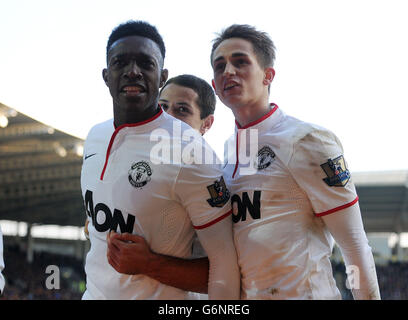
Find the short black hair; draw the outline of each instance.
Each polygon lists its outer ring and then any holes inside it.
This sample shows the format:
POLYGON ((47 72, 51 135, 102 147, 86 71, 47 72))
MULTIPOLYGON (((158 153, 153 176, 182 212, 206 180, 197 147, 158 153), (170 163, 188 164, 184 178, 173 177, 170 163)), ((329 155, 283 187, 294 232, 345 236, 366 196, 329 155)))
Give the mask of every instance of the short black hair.
POLYGON ((159 33, 156 27, 149 24, 149 23, 142 21, 136 21, 130 20, 126 22, 119 25, 113 29, 109 37, 106 49, 106 54, 107 58, 110 49, 113 43, 122 38, 129 36, 139 36, 151 39, 153 41, 157 44, 160 50, 163 60, 164 60, 166 51, 164 42, 162 37, 159 33))
POLYGON ((203 119, 209 115, 215 113, 216 99, 215 94, 213 88, 204 80, 200 78, 193 75, 187 74, 183 74, 169 79, 161 89, 160 94, 164 89, 168 85, 172 83, 178 85, 189 88, 195 91, 198 96, 197 103, 200 109, 200 118, 203 119))
POLYGON ((219 45, 225 40, 232 38, 240 38, 249 41, 252 45, 256 56, 260 65, 264 68, 269 67, 273 67, 274 62, 275 58, 275 51, 276 49, 274 43, 266 32, 256 30, 255 27, 245 24, 233 24, 221 32, 218 37, 213 40, 213 44, 211 54, 211 66, 214 52, 219 45))

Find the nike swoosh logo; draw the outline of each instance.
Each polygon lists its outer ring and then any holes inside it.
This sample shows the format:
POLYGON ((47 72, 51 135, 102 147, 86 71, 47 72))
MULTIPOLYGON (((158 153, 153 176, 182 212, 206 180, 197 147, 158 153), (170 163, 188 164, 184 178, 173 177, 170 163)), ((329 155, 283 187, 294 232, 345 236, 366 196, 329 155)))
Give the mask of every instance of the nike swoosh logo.
POLYGON ((87 155, 86 155, 84 159, 85 160, 97 154, 95 153, 87 155))

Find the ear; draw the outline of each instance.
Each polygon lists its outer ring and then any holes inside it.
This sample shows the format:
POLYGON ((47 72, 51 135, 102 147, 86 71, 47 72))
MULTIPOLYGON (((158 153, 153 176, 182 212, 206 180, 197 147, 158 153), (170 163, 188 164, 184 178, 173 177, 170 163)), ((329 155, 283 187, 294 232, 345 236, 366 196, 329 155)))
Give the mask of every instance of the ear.
POLYGON ((215 115, 211 114, 204 119, 203 120, 202 124, 200 128, 200 131, 201 135, 204 135, 211 127, 214 121, 214 116, 215 115))
POLYGON ((265 69, 265 76, 263 82, 264 85, 269 86, 272 82, 274 78, 275 74, 275 70, 271 67, 269 67, 265 69))
POLYGON ((105 67, 102 71, 102 76, 104 81, 107 86, 108 86, 108 77, 107 75, 108 73, 106 68, 105 67))
POLYGON ((161 72, 160 86, 159 86, 160 88, 163 87, 166 82, 168 78, 168 71, 167 69, 163 69, 161 72))
POLYGON ((212 79, 211 83, 216 95, 218 95, 217 92, 214 79, 212 79))

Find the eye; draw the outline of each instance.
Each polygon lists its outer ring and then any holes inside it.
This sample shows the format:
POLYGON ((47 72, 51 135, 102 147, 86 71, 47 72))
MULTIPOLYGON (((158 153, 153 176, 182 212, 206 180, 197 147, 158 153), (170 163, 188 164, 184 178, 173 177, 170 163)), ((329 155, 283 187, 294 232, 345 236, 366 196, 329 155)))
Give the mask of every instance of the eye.
POLYGON ((168 107, 168 105, 164 103, 160 103, 160 104, 164 111, 167 111, 168 107))
POLYGON ((177 113, 183 116, 187 116, 187 115, 191 114, 191 112, 189 108, 185 106, 178 106, 177 111, 177 113))
POLYGON ((121 67, 125 65, 125 61, 122 59, 119 58, 115 58, 111 61, 110 65, 114 67, 121 67))
POLYGON ((214 71, 218 72, 219 71, 223 71, 225 67, 225 63, 219 63, 214 66, 214 71))
POLYGON ((149 59, 145 59, 141 61, 141 66, 146 69, 152 69, 156 66, 155 65, 154 61, 153 61, 149 59))
POLYGON ((242 65, 247 64, 247 61, 246 60, 241 58, 242 59, 237 59, 235 63, 235 64, 239 66, 242 65))

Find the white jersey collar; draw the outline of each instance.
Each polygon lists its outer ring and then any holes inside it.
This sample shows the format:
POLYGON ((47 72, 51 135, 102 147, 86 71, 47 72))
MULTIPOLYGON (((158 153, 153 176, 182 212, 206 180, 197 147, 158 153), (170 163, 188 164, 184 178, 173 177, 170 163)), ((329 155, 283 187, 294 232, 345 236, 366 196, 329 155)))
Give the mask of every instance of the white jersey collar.
POLYGON ((284 114, 275 103, 271 103, 270 106, 270 111, 266 114, 260 118, 244 126, 240 126, 238 122, 235 119, 235 133, 239 130, 246 129, 256 129, 262 131, 270 129, 280 122, 284 114))
MULTIPOLYGON (((133 128, 137 131, 144 132, 159 127, 165 113, 159 104, 160 109, 157 113, 150 118, 143 121, 137 122, 135 123, 123 124, 121 126, 117 127, 114 126, 114 129, 115 133, 114 134, 120 131, 124 128, 133 128)), ((114 125, 114 121, 112 121, 113 125, 114 125)))

